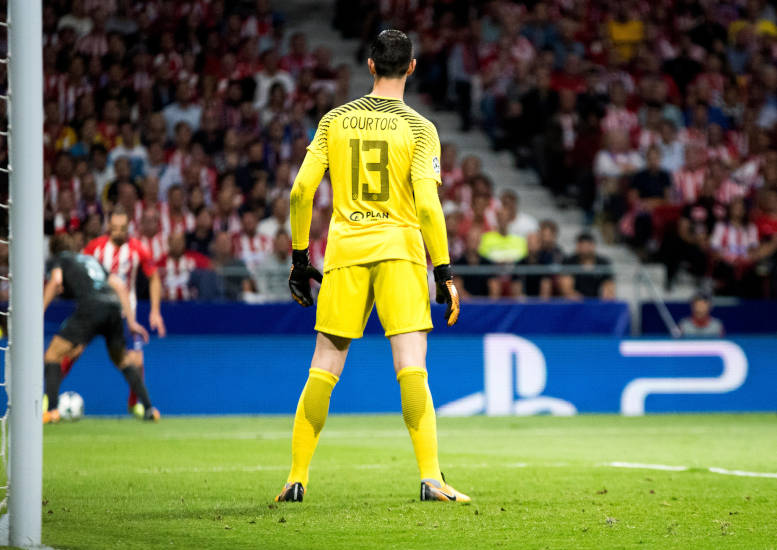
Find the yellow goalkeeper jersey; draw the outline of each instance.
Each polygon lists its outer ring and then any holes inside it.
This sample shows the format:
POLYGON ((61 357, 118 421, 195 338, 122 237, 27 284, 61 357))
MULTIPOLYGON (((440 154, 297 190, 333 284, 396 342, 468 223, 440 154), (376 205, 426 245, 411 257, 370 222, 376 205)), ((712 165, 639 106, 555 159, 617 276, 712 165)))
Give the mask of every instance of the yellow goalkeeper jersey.
POLYGON ((370 263, 388 259, 403 259, 426 266, 426 257, 414 200, 413 185, 425 180, 440 183, 440 142, 434 125, 398 99, 368 95, 331 110, 322 118, 308 151, 329 169, 333 193, 333 215, 330 223, 325 260, 325 271, 345 266, 370 263))

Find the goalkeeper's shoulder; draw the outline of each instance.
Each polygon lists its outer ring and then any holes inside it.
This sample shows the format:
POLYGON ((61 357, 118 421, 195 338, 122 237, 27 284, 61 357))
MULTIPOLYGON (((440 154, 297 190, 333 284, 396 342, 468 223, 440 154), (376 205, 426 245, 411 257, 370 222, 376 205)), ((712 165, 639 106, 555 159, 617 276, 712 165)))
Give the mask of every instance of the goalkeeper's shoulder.
POLYGON ((407 121, 416 148, 419 148, 423 151, 436 151, 440 146, 439 138, 436 126, 433 122, 417 112, 409 106, 404 105, 405 112, 403 114, 403 118, 407 121))
POLYGON ((419 113, 409 105, 402 103, 402 116, 406 119, 413 129, 419 130, 434 131, 436 135, 436 126, 432 121, 419 113))
POLYGON ((326 113, 321 119, 319 126, 323 124, 329 125, 331 121, 348 112, 361 109, 369 110, 369 106, 364 97, 361 97, 348 102, 333 108, 326 113))

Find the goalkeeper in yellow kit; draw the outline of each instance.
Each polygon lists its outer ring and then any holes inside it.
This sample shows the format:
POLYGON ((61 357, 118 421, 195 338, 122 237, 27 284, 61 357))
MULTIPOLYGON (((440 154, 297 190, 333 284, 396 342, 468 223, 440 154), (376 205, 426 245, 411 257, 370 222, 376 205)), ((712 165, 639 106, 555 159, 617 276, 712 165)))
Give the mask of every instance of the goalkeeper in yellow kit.
POLYGON ((440 182, 440 142, 434 125, 403 103, 405 80, 415 70, 411 40, 399 30, 382 31, 371 45, 368 67, 374 78, 373 93, 329 111, 322 119, 290 193, 293 255, 289 285, 294 299, 305 307, 313 305, 309 279, 322 280, 322 275, 310 264, 307 249, 314 194, 325 171, 329 169, 333 192, 333 212, 328 236, 323 279, 319 294, 315 328, 318 333, 309 375, 297 407, 292 437, 292 467, 285 486, 275 501, 302 501, 308 479, 309 466, 328 413, 330 395, 343 369, 351 339, 361 337, 374 302, 389 341, 401 394, 403 416, 411 437, 421 477, 421 500, 469 502, 470 498, 451 487, 443 479, 438 462, 436 420, 425 367, 426 333, 432 329, 424 241, 433 263, 438 303, 447 303, 446 318, 449 326, 457 321, 460 301, 452 279, 444 218, 436 190, 440 182))

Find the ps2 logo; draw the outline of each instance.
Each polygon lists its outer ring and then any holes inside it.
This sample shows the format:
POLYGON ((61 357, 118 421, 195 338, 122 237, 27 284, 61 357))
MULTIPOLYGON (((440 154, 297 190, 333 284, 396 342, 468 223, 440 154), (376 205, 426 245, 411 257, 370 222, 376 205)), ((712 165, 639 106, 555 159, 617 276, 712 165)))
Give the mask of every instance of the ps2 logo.
MULTIPOLYGON (((462 416, 484 413, 491 416, 546 414, 559 415, 573 415, 577 413, 576 405, 563 399, 542 395, 547 383, 547 370, 545 357, 541 350, 529 340, 510 334, 492 334, 484 336, 484 391, 472 394, 443 405, 439 410, 440 415, 462 416)), ((619 350, 622 357, 682 358, 687 357, 717 357, 722 361, 723 371, 718 377, 696 377, 636 378, 625 385, 620 397, 620 410, 623 415, 632 416, 644 415, 646 398, 651 395, 684 394, 719 394, 734 391, 744 383, 748 372, 748 362, 743 350, 735 343, 723 340, 650 340, 640 341, 620 341, 619 350)))
POLYGON ((670 341, 623 341, 620 345, 621 355, 625 357, 719 357, 723 365, 723 372, 717 377, 638 378, 628 383, 621 394, 621 414, 628 416, 639 416, 645 414, 645 400, 649 395, 666 394, 714 394, 731 392, 739 388, 747 378, 748 366, 747 359, 742 349, 735 343, 722 340, 670 341))

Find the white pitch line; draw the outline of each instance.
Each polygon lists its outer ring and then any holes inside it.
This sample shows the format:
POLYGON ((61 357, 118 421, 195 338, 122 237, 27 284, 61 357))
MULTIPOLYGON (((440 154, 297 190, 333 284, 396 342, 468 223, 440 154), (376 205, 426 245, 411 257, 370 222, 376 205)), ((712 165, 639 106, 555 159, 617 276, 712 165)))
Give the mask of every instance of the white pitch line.
MULTIPOLYGON (((602 465, 607 466, 621 468, 657 470, 666 471, 687 471, 691 468, 687 466, 677 465, 652 464, 623 462, 610 462, 602 465)), ((768 478, 777 479, 777 473, 765 472, 757 472, 738 470, 732 470, 716 467, 710 467, 705 469, 711 473, 744 477, 768 478)))
POLYGON ((747 477, 770 478, 777 479, 777 473, 761 472, 754 472, 738 470, 730 470, 722 468, 710 467, 708 470, 713 473, 725 475, 730 475, 743 477, 747 477))
POLYGON ((620 468, 643 469, 670 471, 685 471, 689 468, 685 466, 678 466, 658 464, 635 463, 627 462, 616 462, 608 462, 603 465, 620 468))
MULTIPOLYGON (((239 465, 221 466, 217 465, 200 467, 180 467, 138 468, 131 470, 135 473, 156 475, 160 474, 211 473, 252 473, 266 471, 282 471, 287 469, 288 465, 239 465)), ((466 463, 456 464, 457 468, 464 469, 499 468, 527 468, 568 467, 569 463, 561 462, 555 463, 551 462, 536 464, 520 462, 511 463, 466 463)), ((615 461, 597 464, 597 466, 633 469, 640 469, 677 472, 690 471, 690 466, 615 461)), ((765 472, 755 472, 739 470, 731 470, 717 467, 701 468, 701 470, 716 474, 745 477, 777 479, 777 473, 765 472)), ((396 465, 392 463, 378 463, 374 464, 326 464, 327 469, 386 470, 395 469, 396 465)))

